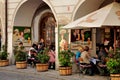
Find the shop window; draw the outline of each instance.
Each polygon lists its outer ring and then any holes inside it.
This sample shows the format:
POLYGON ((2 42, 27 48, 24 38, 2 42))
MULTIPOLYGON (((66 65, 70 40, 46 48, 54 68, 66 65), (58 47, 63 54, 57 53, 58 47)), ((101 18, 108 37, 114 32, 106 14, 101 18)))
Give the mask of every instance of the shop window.
POLYGON ((71 30, 71 40, 72 44, 71 42, 71 48, 76 49, 78 49, 78 47, 83 46, 83 47, 86 46, 90 46, 88 47, 92 48, 92 42, 91 37, 92 39, 92 33, 91 29, 75 29, 71 30), (75 46, 76 46, 76 47, 75 48, 75 46))

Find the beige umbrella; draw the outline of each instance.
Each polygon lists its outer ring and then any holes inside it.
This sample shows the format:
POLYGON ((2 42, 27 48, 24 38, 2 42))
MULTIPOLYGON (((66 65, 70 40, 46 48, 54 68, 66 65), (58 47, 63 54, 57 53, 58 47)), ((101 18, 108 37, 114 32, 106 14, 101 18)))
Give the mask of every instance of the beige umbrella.
POLYGON ((120 4, 116 2, 114 2, 104 7, 89 14, 83 17, 78 19, 63 27, 62 28, 66 29, 70 29, 83 28, 87 28, 85 27, 89 28, 87 27, 91 28, 95 27, 108 26, 120 26, 120 4))
MULTIPOLYGON (((116 2, 114 2, 104 7, 89 14, 83 17, 78 19, 63 27, 61 28, 68 29, 73 29, 88 28, 98 27, 107 26, 120 26, 120 4, 116 2)), ((116 40, 116 36, 114 36, 114 44, 116 40)), ((116 35, 116 30, 114 30, 114 35, 116 35)))

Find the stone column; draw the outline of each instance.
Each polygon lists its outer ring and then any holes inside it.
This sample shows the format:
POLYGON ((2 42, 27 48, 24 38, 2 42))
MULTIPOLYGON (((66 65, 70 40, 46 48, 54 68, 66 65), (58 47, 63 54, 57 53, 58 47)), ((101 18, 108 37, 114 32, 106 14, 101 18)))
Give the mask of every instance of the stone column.
POLYGON ((55 50, 56 54, 56 59, 55 57, 56 61, 55 59, 56 62, 55 63, 56 65, 55 66, 57 71, 59 69, 59 65, 58 54, 58 41, 59 43, 58 36, 58 27, 56 27, 55 30, 55 44, 56 48, 55 46, 56 50, 55 48, 56 52, 55 50))
POLYGON ((96 55, 96 29, 94 27, 92 30, 92 47, 93 45, 92 49, 93 47, 92 56, 94 56, 96 55))
POLYGON ((13 51, 13 40, 12 42, 13 38, 13 32, 12 27, 8 26, 8 33, 7 31, 8 36, 7 45, 7 49, 9 54, 8 59, 9 57, 9 62, 10 64, 14 64, 15 61, 13 51))
POLYGON ((71 40, 71 30, 69 28, 68 32, 69 38, 68 43, 70 46, 71 40))

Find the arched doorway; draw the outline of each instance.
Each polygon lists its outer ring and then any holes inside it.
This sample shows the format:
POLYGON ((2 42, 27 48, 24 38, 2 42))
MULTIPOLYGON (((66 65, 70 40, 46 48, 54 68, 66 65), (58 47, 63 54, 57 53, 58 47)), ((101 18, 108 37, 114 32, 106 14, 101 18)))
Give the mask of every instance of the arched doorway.
MULTIPOLYGON (((28 0, 26 1, 20 5, 18 9, 17 9, 15 14, 14 17, 13 30, 14 32, 15 28, 20 28, 18 29, 23 28, 29 28, 30 33, 31 35, 30 34, 31 43, 33 43, 35 40, 35 42, 39 42, 40 36, 40 35, 44 35, 40 33, 44 32, 43 29, 45 27, 41 27, 41 23, 43 23, 40 21, 44 20, 43 18, 45 18, 45 20, 44 23, 50 23, 51 21, 51 17, 55 18, 54 17, 53 14, 55 13, 51 11, 53 10, 48 6, 52 6, 47 4, 43 1, 41 0, 28 0), (44 14, 41 13, 45 13, 45 16, 43 17, 44 14), (48 12, 43 12, 46 11, 48 12)), ((29 47, 30 48, 32 44, 30 45, 28 46, 29 45, 25 45, 27 51, 28 49, 29 51, 29 47)), ((54 28, 53 27, 52 31, 55 32, 55 25, 54 28)), ((55 36, 54 34, 54 39, 51 40, 55 42, 55 36)), ((13 41, 13 46, 17 44, 14 44, 15 42, 13 41)), ((11 58, 12 56, 14 54, 11 54, 11 58)), ((24 42, 23 44, 26 42, 22 41, 24 42)), ((14 40, 14 37, 13 38, 14 40)))
MULTIPOLYGON (((17 27, 25 27, 30 28, 31 32, 31 36, 30 37, 32 44, 35 40, 35 42, 39 42, 40 38, 44 38, 45 42, 46 47, 47 46, 51 44, 52 42, 55 45, 55 20, 54 15, 51 9, 50 8, 45 2, 37 0, 33 1, 34 0, 30 0, 26 1, 23 5, 22 4, 16 13, 14 23, 14 30, 16 26, 17 27), (31 5, 29 8, 25 5, 31 5), (49 33, 50 33, 49 35, 45 35, 49 33), (34 6, 33 8, 32 6, 33 4, 34 6), (24 16, 23 14, 24 12, 24 16)), ((28 45, 27 47, 29 47, 28 45)))
POLYGON ((51 45, 55 46, 55 20, 53 14, 51 12, 47 12, 43 14, 40 21, 39 30, 39 39, 43 38, 45 41, 45 46, 47 47, 51 45))

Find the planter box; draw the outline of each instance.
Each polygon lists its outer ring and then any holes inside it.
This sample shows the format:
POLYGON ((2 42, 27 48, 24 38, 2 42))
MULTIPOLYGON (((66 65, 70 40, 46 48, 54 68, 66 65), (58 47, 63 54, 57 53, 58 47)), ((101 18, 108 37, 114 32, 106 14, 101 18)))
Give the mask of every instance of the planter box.
POLYGON ((27 62, 25 61, 21 61, 23 62, 16 62, 16 68, 19 69, 23 69, 27 68, 27 62))
POLYGON ((8 66, 9 64, 9 60, 0 60, 0 67, 8 66))
POLYGON ((110 74, 110 76, 111 80, 120 80, 120 74, 110 74))
POLYGON ((48 64, 36 64, 36 70, 39 72, 48 71, 48 64))
POLYGON ((65 76, 73 74, 72 73, 72 67, 59 67, 59 71, 60 75, 65 76))

